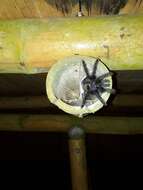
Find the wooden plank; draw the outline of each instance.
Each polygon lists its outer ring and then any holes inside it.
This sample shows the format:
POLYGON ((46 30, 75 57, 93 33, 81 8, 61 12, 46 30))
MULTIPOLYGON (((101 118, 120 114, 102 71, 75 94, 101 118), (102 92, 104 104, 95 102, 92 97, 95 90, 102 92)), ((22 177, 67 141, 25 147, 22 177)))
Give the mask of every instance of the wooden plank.
MULTIPOLYGON (((30 75, 16 74, 0 74, 0 96, 6 96, 4 97, 13 96, 42 96, 42 95, 46 96, 46 90, 45 86, 47 73, 43 74, 30 75)), ((135 95, 139 94, 143 94, 143 81, 142 77, 143 75, 143 71, 116 71, 114 77, 114 87, 117 91, 117 94, 127 94, 131 95, 131 94, 135 95)))
POLYGON ((3 131, 37 131, 58 132, 66 132, 73 126, 78 125, 84 128, 87 133, 106 134, 125 134, 130 135, 139 134, 143 134, 143 117, 115 117, 103 116, 105 117, 99 116, 92 116, 86 117, 82 119, 66 115, 48 115, 50 114, 45 115, 39 114, 40 115, 35 114, 31 115, 21 114, 0 114, 0 130, 3 131))
POLYGON ((112 106, 117 107, 129 107, 127 108, 133 107, 131 108, 136 107, 142 107, 143 109, 143 95, 136 95, 130 94, 132 95, 123 94, 119 94, 121 95, 117 95, 112 102, 112 106))
POLYGON ((40 108, 52 108, 55 106, 51 104, 46 96, 26 96, 28 97, 24 96, 26 97, 0 97, 0 110, 8 110, 25 109, 36 109, 36 110, 40 108))
POLYGON ((140 71, 128 71, 130 72, 119 71, 115 72, 114 80, 115 88, 118 89, 118 93, 135 94, 143 94, 143 80, 142 76, 143 74, 142 70, 140 71))
MULTIPOLYGON (((16 97, 12 96, 6 97, 1 97, 0 95, 0 110, 9 110, 32 109, 38 111, 38 109, 44 109, 46 108, 59 109, 54 106, 54 105, 50 103, 47 97, 48 96, 28 96, 16 97)), ((122 108, 122 109, 124 113, 124 108, 132 109, 137 108, 137 109, 142 108, 142 112, 143 110, 143 95, 136 95, 130 94, 132 95, 123 94, 119 94, 118 96, 117 94, 111 102, 109 102, 109 109, 107 107, 106 111, 108 112, 110 111, 112 114, 112 109, 115 109, 122 108)), ((134 112, 134 110, 131 111, 134 112)))
POLYGON ((24 75, 18 74, 20 75, 10 74, 1 74, 0 77, 0 88, 1 88, 0 92, 0 96, 34 96, 38 96, 45 95, 46 93, 45 82, 46 84, 46 75, 48 74, 28 75, 24 75))

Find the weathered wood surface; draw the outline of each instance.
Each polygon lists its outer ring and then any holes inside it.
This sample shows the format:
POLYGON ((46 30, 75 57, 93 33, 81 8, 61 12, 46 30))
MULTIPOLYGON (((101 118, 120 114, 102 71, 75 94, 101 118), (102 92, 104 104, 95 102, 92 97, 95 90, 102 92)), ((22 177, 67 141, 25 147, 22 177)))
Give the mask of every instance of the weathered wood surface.
MULTIPOLYGON (((48 99, 46 95, 45 84, 46 76, 47 74, 28 75, 18 74, 0 74, 0 111, 3 112, 8 112, 6 111, 12 112, 13 110, 17 111, 25 111, 30 113, 30 111, 38 113, 39 110, 45 113, 49 113, 49 111, 53 113, 61 113, 61 111, 53 105, 49 103, 48 99)), ((110 114, 120 114, 124 115, 129 113, 133 115, 142 114, 143 112, 143 82, 142 78, 143 74, 143 71, 116 71, 115 74, 114 87, 117 91, 116 95, 111 98, 108 103, 109 107, 104 107, 104 109, 97 113, 98 115, 103 114, 107 115, 110 114)))
MULTIPOLYGON (((59 109, 52 104, 51 104, 46 96, 27 96, 23 97, 0 97, 0 110, 6 111, 7 110, 19 110, 26 109, 27 111, 32 109, 33 110, 38 111, 38 109, 44 109, 48 111, 50 109, 57 110, 59 109)), ((114 109, 118 110, 120 107, 124 112, 124 108, 133 109, 132 112, 134 112, 134 108, 141 109, 141 107, 143 112, 143 95, 137 94, 139 95, 133 94, 130 95, 126 94, 118 94, 120 95, 116 95, 109 104, 110 104, 110 107, 105 109, 107 110, 105 111, 112 113, 112 108, 114 111, 114 109)))
MULTIPOLYGON (((1 0, 0 3, 0 19, 5 19, 26 18, 45 18, 51 16, 74 16, 77 14, 78 8, 78 0, 77 1, 73 0, 24 0, 1 0)), ((134 13, 138 13, 143 11, 143 1, 141 0, 125 0, 121 1, 111 0, 83 0, 83 9, 84 15, 89 15, 110 14, 115 14, 134 13)))
POLYGON ((46 97, 45 86, 45 82, 46 74, 31 75, 1 74, 0 77, 0 88, 1 86, 0 95, 0 130, 19 131, 48 131, 63 132, 68 130, 71 125, 76 124, 83 124, 87 126, 87 132, 91 133, 120 134, 143 134, 143 119, 141 118, 143 115, 143 79, 142 81, 143 71, 119 71, 115 72, 116 78, 116 83, 117 94, 114 98, 109 104, 109 107, 105 108, 93 116, 92 115, 86 118, 80 120, 80 119, 66 115, 61 115, 64 114, 51 104, 46 97), (40 115, 44 113, 47 115, 40 115), (51 108, 48 111, 47 108, 51 108), (17 114, 20 112, 22 114, 17 114))
MULTIPOLYGON (((2 97, 21 96, 25 97, 26 96, 46 96, 46 91, 45 84, 47 73, 43 73, 45 74, 28 75, 18 74, 0 74, 0 96, 2 97)), ((117 91, 117 94, 143 94, 143 71, 116 71, 114 75, 114 87, 117 91)))
POLYGON ((69 147, 71 171, 72 185, 72 190, 88 190, 88 181, 87 168, 86 151, 85 138, 84 131, 83 129, 76 126, 69 130, 69 147))
POLYGON ((105 117, 99 116, 92 116, 81 119, 66 115, 48 115, 50 114, 45 115, 39 114, 40 115, 34 114, 4 114, 0 114, 0 130, 7 131, 37 131, 58 132, 66 132, 73 126, 78 125, 82 127, 86 130, 87 133, 106 134, 127 134, 131 135, 138 134, 143 134, 143 117, 115 117, 103 116, 105 117))
POLYGON ((104 63, 112 70, 138 70, 143 69, 143 57, 142 53, 143 49, 143 15, 138 15, 134 16, 111 16, 92 18, 88 17, 80 18, 55 18, 44 20, 39 19, 33 20, 0 21, 0 73, 38 73, 47 72, 49 68, 59 60, 76 54, 101 58, 104 63))

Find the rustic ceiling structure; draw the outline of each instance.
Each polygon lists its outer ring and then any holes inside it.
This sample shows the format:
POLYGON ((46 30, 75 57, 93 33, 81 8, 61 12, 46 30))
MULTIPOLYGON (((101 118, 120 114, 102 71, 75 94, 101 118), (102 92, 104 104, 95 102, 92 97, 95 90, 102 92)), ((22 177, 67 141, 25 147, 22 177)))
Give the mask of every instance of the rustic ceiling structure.
MULTIPOLYGON (((27 18, 45 18, 51 16, 75 16, 78 10, 78 0, 3 0, 5 1, 0 1, 0 19, 8 19, 27 18)), ((83 0, 83 10, 85 15, 89 15, 110 14, 115 14, 138 13, 143 11, 143 1, 141 0, 119 0, 121 1, 113 0, 92 0, 86 1, 88 0, 83 0)))
MULTIPOLYGON (((10 125, 9 121, 13 121, 17 122, 19 128, 15 128, 15 122, 13 124, 15 130, 31 130, 32 126, 35 131, 35 125, 27 125, 29 128, 19 127, 19 119, 8 120, 8 115, 12 113, 18 114, 23 113, 22 123, 25 116, 25 113, 28 114, 42 113, 51 114, 55 117, 55 114, 58 114, 64 120, 64 116, 62 112, 55 107, 50 104, 46 96, 45 82, 46 78, 46 74, 32 75, 4 74, 0 74, 0 83, 1 87, 0 94, 0 109, 1 115, 0 126, 1 130, 12 130, 12 125, 10 125), (4 119, 3 115, 4 112, 6 114, 4 119)), ((115 129, 115 126, 111 127, 115 134, 123 134, 121 133, 130 134, 143 133, 143 129, 140 125, 140 120, 138 121, 134 116, 142 116, 143 110, 143 100, 142 96, 143 92, 143 82, 142 78, 143 74, 143 71, 117 71, 115 74, 115 87, 117 90, 117 95, 111 99, 113 99, 112 103, 106 108, 97 113, 97 116, 107 116, 110 121, 110 116, 119 116, 119 120, 122 120, 121 115, 125 117, 125 121, 128 115, 132 115, 135 123, 138 123, 139 128, 134 127, 130 126, 132 122, 128 122, 128 126, 123 121, 123 126, 127 127, 121 130, 115 129)), ((0 20, 10 19, 11 20, 15 19, 36 18, 45 18, 54 16, 58 17, 63 16, 75 16, 79 9, 77 0, 4 0, 0 2, 0 20)), ((90 1, 84 0, 83 3, 83 11, 85 15, 93 16, 103 14, 129 14, 142 13, 143 9, 143 0, 88 0, 90 1)), ((37 124, 37 130, 41 127, 41 123, 37 124)), ((104 133, 104 129, 101 132, 99 129, 99 133, 104 133)), ((55 126, 58 125, 58 122, 53 125, 55 126)), ((45 130, 46 126, 42 129, 45 130)), ((107 132, 106 128, 105 132, 107 132)))

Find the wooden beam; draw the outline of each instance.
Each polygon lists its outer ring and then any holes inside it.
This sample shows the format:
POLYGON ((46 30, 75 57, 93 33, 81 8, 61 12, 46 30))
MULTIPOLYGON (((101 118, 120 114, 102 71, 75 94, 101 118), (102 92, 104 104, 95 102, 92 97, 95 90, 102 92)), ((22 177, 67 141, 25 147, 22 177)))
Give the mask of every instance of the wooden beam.
MULTIPOLYGON (((0 97, 0 110, 6 110, 23 109, 31 109, 48 108, 55 108, 55 106, 49 102, 48 98, 45 96, 27 96, 23 97, 0 97)), ((135 108, 142 108, 143 110, 143 97, 142 95, 130 94, 132 95, 124 94, 120 94, 116 96, 115 97, 111 103, 111 106, 109 107, 117 108, 122 107, 122 108, 126 107, 134 109, 135 108)))
MULTIPOLYGON (((15 96, 19 97, 26 96, 38 96, 45 95, 46 97, 45 84, 47 73, 42 74, 27 75, 21 74, 0 74, 0 97, 6 97, 15 96), (18 82, 21 81, 23 82, 18 82)), ((136 94, 143 94, 143 77, 142 79, 143 74, 143 70, 139 70, 141 71, 114 71, 114 88, 117 89, 117 94, 126 94, 131 95, 131 94, 135 95, 136 94)))
POLYGON ((50 108, 54 107, 54 105, 50 103, 47 97, 45 96, 27 96, 23 97, 0 97, 0 108, 1 110, 5 110, 10 109, 8 110, 21 109, 33 109, 46 108, 50 108))
POLYGON ((140 108, 142 107, 143 109, 143 96, 142 94, 138 95, 130 94, 132 95, 128 94, 119 94, 121 95, 117 95, 112 102, 112 106, 117 107, 126 107, 130 108, 133 107, 131 108, 136 107, 140 107, 140 108))
POLYGON ((33 20, 0 21, 0 73, 38 73, 47 72, 51 66, 61 59, 77 54, 87 56, 92 56, 101 58, 104 63, 112 70, 139 70, 143 69, 143 58, 142 54, 143 44, 141 43, 143 40, 143 15, 128 16, 106 16, 91 18, 92 17, 76 18, 53 18, 45 20, 39 19, 33 20))
POLYGON ((88 181, 87 168, 86 151, 85 138, 84 129, 76 126, 69 130, 69 148, 71 167, 71 171, 72 185, 72 189, 75 190, 88 190, 88 181))
POLYGON ((78 125, 84 128, 87 133, 106 134, 128 134, 132 135, 137 134, 143 134, 143 117, 118 117, 96 116, 91 116, 81 119, 74 117, 66 115, 48 115, 50 114, 45 115, 39 114, 40 115, 32 114, 28 115, 24 114, 0 114, 0 130, 3 131, 37 131, 58 132, 67 132, 72 126, 77 125, 78 125))

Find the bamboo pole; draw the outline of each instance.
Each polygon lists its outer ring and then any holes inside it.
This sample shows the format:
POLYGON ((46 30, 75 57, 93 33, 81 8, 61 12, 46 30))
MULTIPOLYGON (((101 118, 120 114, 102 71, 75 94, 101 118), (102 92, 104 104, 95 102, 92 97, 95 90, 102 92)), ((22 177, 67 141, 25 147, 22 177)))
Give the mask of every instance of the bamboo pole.
POLYGON ((69 147, 70 157, 71 167, 72 185, 72 189, 75 190, 88 190, 87 173, 86 157, 85 144, 85 138, 84 129, 79 127, 77 127, 75 126, 69 130, 69 147))
POLYGON ((92 56, 101 58, 104 63, 111 69, 116 70, 136 70, 143 69, 143 57, 142 53, 143 47, 143 15, 135 15, 133 16, 109 16, 76 18, 51 18, 44 20, 40 19, 5 21, 0 21, 0 73, 38 73, 47 72, 51 66, 59 60, 69 56, 77 54, 85 56, 92 56))
POLYGON ((39 114, 41 115, 34 114, 36 115, 28 114, 0 114, 0 131, 8 131, 6 130, 13 131, 37 131, 58 132, 66 132, 72 127, 70 126, 78 125, 83 127, 87 133, 106 134, 128 134, 132 135, 137 134, 143 134, 143 129, 142 125, 143 121, 143 117, 120 117, 98 116, 92 116, 81 119, 66 115, 48 115, 50 114, 45 115, 39 114))

